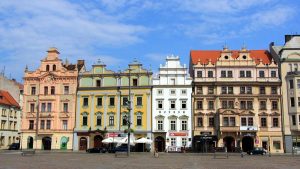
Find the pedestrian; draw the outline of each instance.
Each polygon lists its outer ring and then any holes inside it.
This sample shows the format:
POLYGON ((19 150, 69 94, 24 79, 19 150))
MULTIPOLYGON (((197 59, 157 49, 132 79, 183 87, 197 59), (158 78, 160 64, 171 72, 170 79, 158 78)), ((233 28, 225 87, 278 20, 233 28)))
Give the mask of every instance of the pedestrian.
POLYGON ((159 157, 157 148, 155 148, 154 153, 154 157, 157 158, 159 157))

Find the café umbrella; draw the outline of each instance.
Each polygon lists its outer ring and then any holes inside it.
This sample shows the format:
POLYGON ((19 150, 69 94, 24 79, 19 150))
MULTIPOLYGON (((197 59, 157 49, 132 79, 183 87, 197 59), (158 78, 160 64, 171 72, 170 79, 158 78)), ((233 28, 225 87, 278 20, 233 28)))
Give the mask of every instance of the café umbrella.
POLYGON ((143 145, 143 152, 144 150, 144 144, 151 144, 153 141, 149 139, 142 137, 144 138, 141 138, 135 141, 135 143, 142 143, 143 145))

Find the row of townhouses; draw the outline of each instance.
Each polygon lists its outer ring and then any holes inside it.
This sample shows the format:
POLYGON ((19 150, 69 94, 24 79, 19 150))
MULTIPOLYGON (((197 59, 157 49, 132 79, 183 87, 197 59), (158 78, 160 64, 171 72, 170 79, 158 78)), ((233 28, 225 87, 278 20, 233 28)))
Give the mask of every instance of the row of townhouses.
POLYGON ((228 152, 248 151, 256 147, 262 147, 273 153, 292 152, 292 147, 300 147, 300 96, 298 89, 300 89, 300 72, 298 68, 300 61, 300 35, 286 35, 284 46, 276 46, 271 42, 269 50, 249 50, 244 46, 239 50, 231 50, 225 45, 222 50, 191 50, 189 67, 181 63, 178 56, 167 56, 165 65, 160 65, 158 72, 154 75, 152 71, 143 68, 142 64, 135 60, 124 71, 113 71, 108 69, 104 63, 99 60, 88 71, 83 60, 78 60, 76 64, 70 64, 67 60, 63 62, 59 57, 59 51, 55 48, 50 48, 38 69, 31 72, 26 66, 24 80, 24 90, 22 106, 18 104, 8 107, 1 100, 4 94, 0 93, 0 103, 2 110, 1 123, 1 147, 20 139, 22 149, 42 149, 46 150, 57 149, 71 149, 75 151, 104 146, 102 140, 109 138, 119 140, 126 137, 129 131, 132 139, 147 138, 154 142, 150 144, 135 144, 136 151, 152 150, 165 151, 179 151, 183 148, 191 149, 200 152, 211 152, 215 147, 226 148, 228 152), (7 136, 2 124, 17 132, 16 136, 7 136), (10 128, 14 125, 21 125, 21 130, 10 128), (10 116, 3 109, 16 113, 10 116), (17 121, 17 117, 21 118, 21 124, 17 121))

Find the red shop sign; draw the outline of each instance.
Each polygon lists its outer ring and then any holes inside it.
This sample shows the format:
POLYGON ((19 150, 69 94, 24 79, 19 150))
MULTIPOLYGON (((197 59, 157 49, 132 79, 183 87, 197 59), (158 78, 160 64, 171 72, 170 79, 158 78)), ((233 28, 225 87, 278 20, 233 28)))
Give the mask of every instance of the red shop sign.
POLYGON ((171 132, 170 131, 169 136, 188 136, 188 133, 184 132, 171 132))

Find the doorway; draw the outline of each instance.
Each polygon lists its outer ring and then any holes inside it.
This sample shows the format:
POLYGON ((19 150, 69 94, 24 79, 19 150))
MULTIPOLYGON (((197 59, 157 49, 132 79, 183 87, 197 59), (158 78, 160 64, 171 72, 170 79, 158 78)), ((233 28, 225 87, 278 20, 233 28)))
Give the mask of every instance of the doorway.
POLYGON ((42 139, 43 149, 46 150, 51 150, 51 146, 52 140, 50 137, 45 137, 42 139))
POLYGON ((68 138, 66 137, 62 137, 61 140, 61 144, 60 149, 62 150, 66 150, 67 148, 68 138))
POLYGON ((79 150, 86 150, 87 148, 87 139, 85 137, 81 137, 80 140, 79 150))
POLYGON ((224 147, 228 148, 227 149, 227 152, 234 152, 235 148, 235 139, 234 138, 230 136, 227 136, 223 138, 224 147))
POLYGON ((33 137, 29 136, 27 140, 27 149, 33 149, 33 137))
POLYGON ((165 150, 165 139, 161 136, 159 136, 155 138, 155 148, 156 148, 158 152, 164 152, 165 150))
POLYGON ((254 147, 254 139, 250 136, 245 136, 244 138, 243 136, 242 143, 242 148, 244 152, 248 152, 252 150, 254 147))
POLYGON ((103 144, 102 143, 103 137, 99 135, 96 135, 94 138, 94 146, 95 148, 99 148, 102 147, 103 144))

